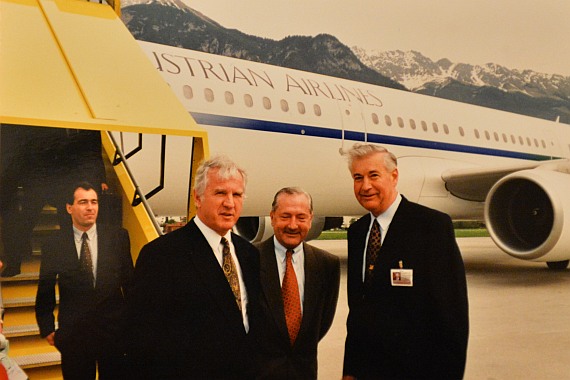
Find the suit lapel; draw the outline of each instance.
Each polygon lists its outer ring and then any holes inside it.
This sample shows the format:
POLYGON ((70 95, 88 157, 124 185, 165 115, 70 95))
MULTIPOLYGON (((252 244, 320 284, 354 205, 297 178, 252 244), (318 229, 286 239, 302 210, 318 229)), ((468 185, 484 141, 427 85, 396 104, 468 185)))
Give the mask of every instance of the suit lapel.
POLYGON ((105 275, 111 271, 102 269, 103 268, 107 268, 108 257, 111 253, 110 252, 110 244, 114 243, 115 244, 119 242, 112 242, 107 229, 97 226, 97 269, 96 288, 100 288, 102 284, 106 284, 105 275))
POLYGON ((189 230, 187 236, 191 237, 192 242, 187 245, 191 258, 195 264, 194 266, 201 278, 204 285, 218 304, 222 312, 230 323, 234 324, 233 328, 240 329, 245 332, 242 315, 237 307, 234 296, 225 276, 211 248, 206 239, 192 220, 187 226, 189 230))
POLYGON ((281 286, 278 269, 273 238, 269 238, 261 247, 261 253, 260 262, 261 266, 260 275, 260 279, 263 291, 268 307, 277 327, 285 341, 289 344, 289 337, 286 324, 282 297, 281 286))
POLYGON ((402 236, 401 231, 409 229, 406 225, 406 221, 410 222, 407 216, 407 208, 409 204, 407 200, 402 196, 402 200, 395 213, 383 242, 379 256, 385 260, 390 258, 396 251, 396 247, 401 247, 401 242, 402 236))
POLYGON ((354 234, 348 242, 349 246, 349 264, 348 268, 349 272, 348 278, 350 282, 348 283, 350 293, 355 292, 360 293, 362 292, 363 282, 362 272, 363 268, 363 258, 365 254, 367 239, 366 239, 371 220, 371 215, 368 213, 357 221, 354 226, 354 234))
POLYGON ((318 259, 311 246, 303 243, 304 259, 304 272, 305 278, 304 291, 303 314, 301 326, 298 338, 303 336, 304 330, 311 327, 309 325, 309 321, 313 320, 313 316, 315 312, 315 307, 319 304, 318 299, 318 294, 320 289, 321 275, 318 259))

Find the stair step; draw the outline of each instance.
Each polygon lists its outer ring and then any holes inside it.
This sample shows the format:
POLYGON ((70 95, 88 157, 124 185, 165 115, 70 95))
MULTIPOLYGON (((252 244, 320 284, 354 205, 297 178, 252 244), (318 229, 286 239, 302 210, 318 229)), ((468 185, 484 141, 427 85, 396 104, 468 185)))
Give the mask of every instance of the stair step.
POLYGON ((9 299, 5 299, 4 302, 4 308, 6 309, 11 308, 24 307, 35 306, 35 298, 37 297, 33 296, 35 297, 24 297, 9 299))
POLYGON ((11 357, 22 369, 59 365, 61 361, 61 354, 57 351, 53 352, 18 356, 16 357, 11 357))
POLYGON ((39 280, 39 272, 35 271, 33 272, 24 272, 12 277, 0 277, 0 282, 4 283, 8 283, 19 282, 17 283, 28 281, 35 281, 39 280))
POLYGON ((30 368, 26 368, 25 371, 26 374, 29 378, 29 380, 62 380, 63 376, 62 377, 61 369, 59 364, 55 365, 49 366, 42 366, 30 368))
POLYGON ((15 337, 30 336, 39 334, 39 328, 37 324, 27 324, 29 325, 24 325, 12 326, 4 327, 3 332, 4 336, 9 339, 15 337))
MULTIPOLYGON (((39 335, 40 331, 39 330, 39 326, 36 324, 27 324, 25 325, 5 326, 3 329, 3 335, 7 338, 15 338, 27 336, 32 336, 39 335)), ((56 320, 55 325, 55 329, 58 330, 58 323, 56 320)))

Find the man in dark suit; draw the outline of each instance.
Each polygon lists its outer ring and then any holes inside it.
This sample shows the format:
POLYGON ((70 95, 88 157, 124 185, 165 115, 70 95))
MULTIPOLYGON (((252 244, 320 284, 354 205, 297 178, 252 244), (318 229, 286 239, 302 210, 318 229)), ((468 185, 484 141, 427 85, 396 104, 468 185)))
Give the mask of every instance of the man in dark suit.
POLYGON ((283 188, 275 195, 270 215, 274 233, 273 237, 259 244, 261 269, 260 278, 262 288, 260 305, 262 322, 258 332, 258 341, 260 349, 260 373, 258 378, 272 380, 317 379, 317 345, 330 328, 335 314, 339 290, 340 274, 340 263, 338 257, 303 242, 311 227, 313 212, 312 199, 308 193, 298 188, 283 188), (287 313, 285 290, 287 279, 287 270, 294 269, 294 276, 297 286, 294 290, 299 299, 299 320, 296 324, 287 313))
POLYGON ((197 171, 193 195, 198 213, 186 226, 162 236, 142 248, 135 267, 134 286, 129 304, 130 308, 131 337, 128 353, 132 361, 132 379, 251 379, 254 375, 253 339, 249 333, 255 322, 257 300, 259 289, 259 253, 251 244, 231 232, 241 213, 245 193, 246 172, 226 157, 218 156, 204 162, 197 171))
POLYGON ((82 182, 73 187, 66 205, 67 212, 71 215, 72 224, 64 226, 43 245, 39 281, 36 300, 36 316, 41 336, 61 352, 61 366, 64 379, 95 379, 98 369, 100 379, 124 379, 125 355, 126 303, 125 296, 129 289, 133 271, 133 264, 130 252, 130 242, 127 230, 96 224, 98 212, 98 194, 90 183, 82 182), (55 286, 57 281, 59 291, 58 330, 55 329, 54 311, 56 304, 55 286))
POLYGON ((370 212, 351 225, 348 234, 348 294, 349 310, 343 374, 345 379, 461 379, 464 373, 468 336, 468 302, 464 266, 455 239, 451 220, 448 215, 408 201, 397 192, 398 173, 396 157, 380 146, 369 144, 356 144, 348 153, 355 195, 360 204, 370 212))
MULTIPOLYGON (((0 276, 10 277, 20 274, 22 260, 32 255, 32 240, 33 230, 44 206, 48 204, 57 208, 58 221, 61 226, 71 224, 66 209, 66 194, 69 187, 81 181, 86 181, 94 185, 97 191, 107 191, 105 168, 102 156, 101 136, 99 131, 94 131, 14 125, 2 125, 1 131, 0 178, 0 215, 2 219, 2 240, 4 251, 5 269, 0 276)), ((101 214, 99 220, 101 224, 101 214)))

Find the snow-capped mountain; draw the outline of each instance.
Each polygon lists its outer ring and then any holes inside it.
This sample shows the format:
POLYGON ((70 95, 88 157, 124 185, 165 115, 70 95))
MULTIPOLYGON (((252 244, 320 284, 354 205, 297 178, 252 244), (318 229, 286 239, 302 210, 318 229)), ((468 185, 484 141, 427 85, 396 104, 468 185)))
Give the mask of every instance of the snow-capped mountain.
POLYGON ((570 100, 570 77, 565 77, 561 75, 540 73, 530 70, 522 70, 512 69, 493 63, 489 63, 482 66, 462 63, 454 63, 446 59, 441 59, 436 62, 416 51, 373 51, 367 52, 363 49, 354 46, 352 50, 363 63, 379 72, 399 82, 412 91, 419 91, 429 84, 445 83, 451 80, 474 86, 490 86, 508 92, 517 92, 534 97, 544 97, 570 100))

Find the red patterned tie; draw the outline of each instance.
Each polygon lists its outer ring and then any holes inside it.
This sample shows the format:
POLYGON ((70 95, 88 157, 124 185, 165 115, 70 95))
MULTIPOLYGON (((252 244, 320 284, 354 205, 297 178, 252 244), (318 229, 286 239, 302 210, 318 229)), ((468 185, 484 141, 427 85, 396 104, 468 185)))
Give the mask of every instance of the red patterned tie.
POLYGON ((299 290, 296 275, 292 263, 293 250, 288 249, 286 253, 286 268, 282 285, 282 295, 284 307, 286 322, 289 334, 291 345, 293 345, 297 337, 301 325, 302 315, 299 290))
POLYGON ((223 253, 222 268, 234 295, 239 311, 242 307, 241 302, 241 294, 240 289, 239 280, 236 267, 231 255, 229 244, 228 240, 222 236, 221 241, 223 248, 222 255, 223 253))
POLYGON ((376 261, 381 245, 381 238, 380 227, 377 219, 375 219, 372 226, 369 237, 366 253, 366 261, 365 282, 369 281, 372 277, 373 272, 376 261))

